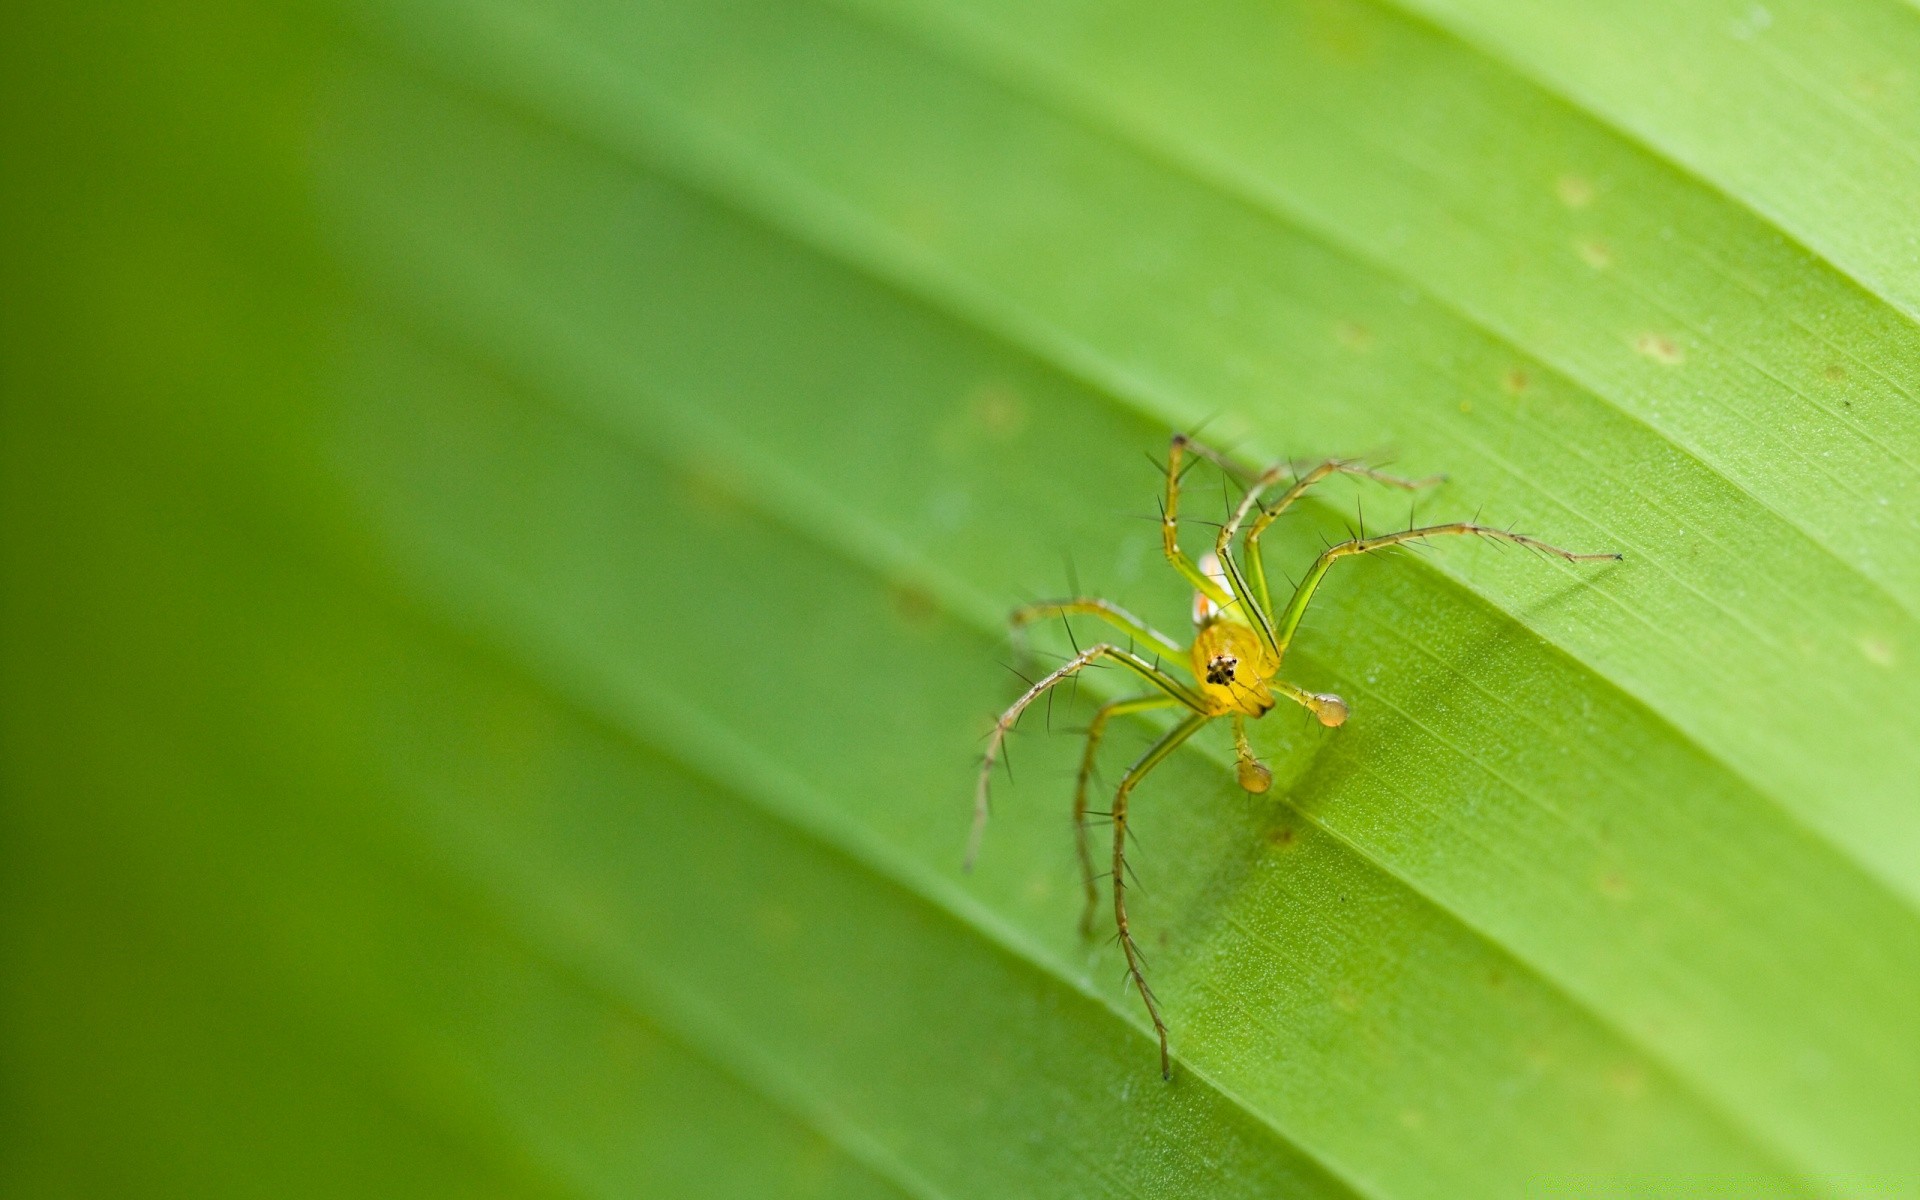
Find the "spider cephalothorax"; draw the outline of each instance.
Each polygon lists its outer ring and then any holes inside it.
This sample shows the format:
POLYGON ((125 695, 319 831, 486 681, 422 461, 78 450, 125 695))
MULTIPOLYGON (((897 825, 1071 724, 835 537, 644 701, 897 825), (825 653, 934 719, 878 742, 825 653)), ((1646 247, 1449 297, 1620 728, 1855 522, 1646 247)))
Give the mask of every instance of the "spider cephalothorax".
POLYGON ((1275 705, 1270 682, 1278 670, 1278 663, 1265 651, 1252 627, 1222 616, 1210 617, 1196 628, 1191 650, 1195 677, 1199 680, 1201 697, 1211 715, 1262 716, 1275 705))
POLYGON ((1273 775, 1252 751, 1243 723, 1265 716, 1282 697, 1308 709, 1323 726, 1336 727, 1348 720, 1348 705, 1336 694, 1311 692, 1279 678, 1282 662, 1313 594, 1337 559, 1442 536, 1469 535, 1517 544, 1573 562, 1620 558, 1620 554, 1578 554, 1511 532, 1464 521, 1353 538, 1327 548, 1314 560, 1282 609, 1272 606, 1259 549, 1260 535, 1314 485, 1334 474, 1349 474, 1411 491, 1439 481, 1398 479, 1349 460, 1329 459, 1302 471, 1281 463, 1248 480, 1247 490, 1220 529, 1212 551, 1196 564, 1178 544, 1178 512, 1184 459, 1189 452, 1212 461, 1237 478, 1248 478, 1221 455, 1177 434, 1170 447, 1162 521, 1163 549, 1168 561, 1194 589, 1194 637, 1186 647, 1104 599, 1078 598, 1024 606, 1012 615, 1016 629, 1040 618, 1081 614, 1099 617, 1128 635, 1128 647, 1105 642, 1089 646, 1028 689, 1001 717, 991 733, 977 788, 974 831, 966 860, 970 869, 985 821, 991 768, 1009 731, 1024 710, 1049 689, 1101 659, 1114 659, 1153 686, 1150 692, 1111 701, 1097 710, 1088 728, 1073 810, 1086 904, 1081 929, 1089 933, 1098 895, 1087 833, 1087 787, 1104 729, 1112 717, 1155 709, 1180 708, 1185 714, 1122 776, 1111 806, 1113 833, 1111 887, 1119 946, 1158 1035, 1163 1076, 1172 1073, 1166 1029, 1130 930, 1125 901, 1129 798, 1141 779, 1204 725, 1222 716, 1232 719, 1239 785, 1252 793, 1269 790, 1273 775), (1165 668, 1164 662, 1185 663, 1192 685, 1165 668), (1286 489, 1270 508, 1262 506, 1264 494, 1285 483, 1286 489))

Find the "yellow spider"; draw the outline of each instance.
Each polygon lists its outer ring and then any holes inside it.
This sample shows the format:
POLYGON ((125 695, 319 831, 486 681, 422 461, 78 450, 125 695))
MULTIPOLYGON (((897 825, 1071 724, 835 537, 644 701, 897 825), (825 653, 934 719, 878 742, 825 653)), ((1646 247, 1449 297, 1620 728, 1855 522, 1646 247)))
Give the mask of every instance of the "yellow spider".
POLYGON ((1277 614, 1273 608, 1259 550, 1259 536, 1312 486, 1335 474, 1353 475, 1405 490, 1418 490, 1440 481, 1399 479, 1349 460, 1327 459, 1301 472, 1282 462, 1256 476, 1198 565, 1178 545, 1178 513, 1183 465, 1189 453, 1208 459, 1231 474, 1245 478, 1225 457, 1180 433, 1170 443, 1162 524, 1164 557, 1194 587, 1194 639, 1185 647, 1107 600, 1083 597, 1026 605, 1010 615, 1015 631, 1039 619, 1078 614, 1098 617, 1130 636, 1129 648, 1105 642, 1089 646, 1033 685, 1001 715, 989 737, 977 785, 974 823, 965 864, 970 871, 984 830, 991 772, 1008 732, 1035 699, 1100 659, 1114 659, 1153 685, 1154 691, 1109 702, 1097 710, 1088 727, 1072 812, 1085 898, 1081 930, 1089 934, 1098 896, 1087 830, 1087 786, 1106 725, 1115 716, 1166 707, 1184 708, 1187 715, 1129 767, 1116 789, 1110 813, 1113 830, 1111 880, 1115 923, 1129 977, 1142 997, 1158 1037, 1163 1078, 1172 1078, 1167 1031, 1131 933, 1125 904, 1128 803, 1141 779, 1205 724, 1221 717, 1232 717, 1239 785, 1249 792, 1264 793, 1272 784, 1271 772, 1255 755, 1245 735, 1245 719, 1260 719, 1282 698, 1305 707, 1326 727, 1340 726, 1348 719, 1348 706, 1338 695, 1310 692, 1278 677, 1285 655, 1316 589, 1336 560, 1440 536, 1469 535, 1508 542, 1575 562, 1621 559, 1620 553, 1578 554, 1513 532, 1465 521, 1352 538, 1322 551, 1277 614), (1261 506, 1261 497, 1284 482, 1290 484, 1272 507, 1261 506), (1160 663, 1177 663, 1194 679, 1190 685, 1160 663), (1147 646, 1157 653, 1152 662, 1131 647, 1147 646), (1232 543, 1246 525, 1238 559, 1232 543))

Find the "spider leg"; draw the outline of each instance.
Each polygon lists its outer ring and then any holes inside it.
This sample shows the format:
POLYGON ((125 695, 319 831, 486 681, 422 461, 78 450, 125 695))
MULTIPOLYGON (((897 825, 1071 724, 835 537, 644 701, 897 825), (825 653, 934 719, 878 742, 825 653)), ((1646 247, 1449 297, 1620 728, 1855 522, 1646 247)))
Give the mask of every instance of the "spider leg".
POLYGON ((1137 654, 1109 643, 1099 643, 1091 646, 1034 684, 1001 715, 990 734, 977 785, 974 821, 965 862, 965 869, 971 871, 989 813, 989 787, 992 768, 1000 754, 1006 737, 1027 707, 1052 688, 1102 658, 1114 659, 1143 677, 1176 703, 1183 705, 1197 714, 1207 711, 1205 703, 1198 694, 1174 677, 1137 654))
POLYGON ((1085 904, 1080 924, 1081 936, 1090 936, 1093 916, 1097 903, 1097 893, 1087 827, 1087 789, 1095 763, 1097 751, 1109 720, 1117 716, 1165 707, 1179 702, 1165 693, 1151 693, 1145 695, 1112 701, 1099 708, 1089 724, 1081 765, 1077 779, 1073 808, 1076 843, 1085 897, 1085 904))
POLYGON ((1158 632, 1134 615, 1104 599, 1079 597, 1070 599, 1034 603, 1015 609, 1009 619, 1017 637, 1031 623, 1057 615, 1091 615, 1103 620, 1155 651, 1176 661, 1186 661, 1187 649, 1167 635, 1158 632))
POLYGON ((1618 560, 1624 557, 1618 553, 1577 553, 1519 534, 1470 522, 1453 523, 1406 530, 1367 538, 1353 538, 1329 547, 1320 554, 1301 581, 1288 604, 1276 622, 1278 649, 1284 654, 1318 586, 1334 562, 1342 558, 1373 552, 1401 544, 1446 536, 1474 536, 1513 544, 1547 553, 1571 562, 1618 560))
POLYGON ((1218 536, 1216 553, 1224 562, 1229 560, 1228 549, 1233 538, 1257 505, 1261 507, 1260 515, 1249 525, 1243 551, 1246 573, 1252 581, 1253 600, 1267 613, 1273 610, 1259 550, 1259 538, 1268 527, 1317 484, 1338 473, 1367 479, 1407 491, 1416 491, 1442 483, 1443 477, 1435 476, 1417 480, 1403 478, 1372 469, 1355 460, 1328 458, 1302 472, 1287 463, 1275 464, 1256 478, 1218 536), (1266 490, 1290 479, 1292 483, 1272 506, 1260 506, 1260 498, 1266 490))
MULTIPOLYGON (((1168 561, 1197 591, 1222 608, 1232 608, 1237 601, 1220 583, 1203 572, 1178 545, 1178 513, 1183 460, 1189 447, 1197 445, 1184 433, 1172 436, 1169 450, 1166 488, 1161 517, 1163 537, 1163 551, 1168 561)), ((1210 451, 1203 456, 1214 457, 1210 451)))
POLYGON ((1146 981, 1141 956, 1132 936, 1125 904, 1127 865, 1125 859, 1129 796, 1141 779, 1213 717, 1197 711, 1167 733, 1130 767, 1118 787, 1112 804, 1113 846, 1112 887, 1118 938, 1126 963, 1128 974, 1143 999, 1158 1037, 1163 1078, 1171 1080, 1171 1067, 1166 1026, 1161 1016, 1157 1001, 1146 981))

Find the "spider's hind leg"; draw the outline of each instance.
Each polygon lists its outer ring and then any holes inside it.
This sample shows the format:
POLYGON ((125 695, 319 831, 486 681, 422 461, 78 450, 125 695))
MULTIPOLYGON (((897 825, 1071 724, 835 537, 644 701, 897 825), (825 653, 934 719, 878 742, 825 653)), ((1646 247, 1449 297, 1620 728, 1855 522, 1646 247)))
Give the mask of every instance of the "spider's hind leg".
POLYGON ((1271 467, 1255 479, 1218 535, 1216 553, 1224 558, 1237 531, 1260 503, 1262 495, 1270 488, 1290 479, 1292 483, 1274 504, 1263 508, 1248 528, 1242 554, 1252 582, 1255 602, 1270 614, 1273 608, 1260 549, 1261 534, 1319 482, 1337 474, 1363 478, 1405 491, 1417 491, 1440 484, 1444 477, 1434 476, 1421 479, 1408 479, 1378 471, 1355 460, 1328 458, 1301 472, 1285 462, 1271 467))
POLYGON ((1077 597, 1069 599, 1037 602, 1016 608, 1010 615, 1009 621, 1018 645, 1023 640, 1026 627, 1036 622, 1053 616, 1088 615, 1099 618, 1154 652, 1176 661, 1184 660, 1187 650, 1169 636, 1154 629, 1144 621, 1112 602, 1093 597, 1077 597))
POLYGON ((1166 471, 1166 486, 1161 515, 1164 555, 1168 561, 1194 589, 1221 608, 1232 608, 1237 601, 1220 583, 1203 572, 1178 544, 1178 517, 1182 478, 1184 473, 1187 454, 1190 448, 1201 457, 1215 457, 1185 434, 1175 434, 1171 440, 1166 471))
MULTIPOLYGON (((1284 655, 1314 594, 1333 563, 1341 559, 1376 552, 1400 545, 1451 536, 1469 536, 1516 545, 1570 562, 1616 561, 1624 557, 1618 552, 1585 553, 1568 550, 1529 536, 1472 522, 1454 522, 1367 537, 1356 537, 1329 547, 1318 556, 1301 580, 1288 604, 1275 621, 1278 649, 1284 655)), ((1316 713, 1326 725, 1338 724, 1316 707, 1316 713)), ((1339 716, 1344 720, 1344 706, 1339 716)))

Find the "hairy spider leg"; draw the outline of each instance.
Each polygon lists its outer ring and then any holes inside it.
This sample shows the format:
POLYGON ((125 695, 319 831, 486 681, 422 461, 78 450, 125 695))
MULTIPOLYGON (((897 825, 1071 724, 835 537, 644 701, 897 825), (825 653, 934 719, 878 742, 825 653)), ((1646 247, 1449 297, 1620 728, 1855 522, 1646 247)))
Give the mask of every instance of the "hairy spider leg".
POLYGON ((1196 712, 1169 731, 1130 767, 1118 787, 1112 805, 1113 842, 1112 889, 1118 938, 1130 977, 1145 1003, 1159 1041, 1163 1079, 1171 1080, 1171 1067, 1166 1026, 1161 1016, 1157 1001, 1145 978, 1141 955, 1132 937, 1125 904, 1126 872, 1125 856, 1129 797, 1139 781, 1212 718, 1206 714, 1196 712))
POLYGON ((1259 546, 1260 535, 1315 485, 1334 474, 1344 474, 1367 479, 1402 490, 1419 491, 1444 481, 1443 475, 1416 480, 1396 476, 1370 468, 1356 461, 1328 458, 1303 473, 1295 474, 1290 464, 1276 464, 1256 478, 1221 531, 1217 541, 1216 554, 1226 562, 1231 541, 1266 490, 1289 478, 1294 481, 1274 505, 1265 508, 1248 529, 1242 552, 1246 571, 1253 583, 1254 601, 1265 612, 1272 613, 1272 603, 1259 546))
POLYGON ((1405 543, 1443 536, 1473 536, 1502 541, 1550 554, 1571 562, 1619 560, 1625 557, 1619 553, 1580 553, 1567 550, 1527 536, 1470 522, 1456 522, 1390 533, 1369 538, 1354 538, 1328 548, 1319 555, 1297 587, 1286 608, 1275 621, 1280 653, 1284 652, 1297 630, 1305 611, 1321 581, 1335 561, 1405 543))
POLYGON ((1178 516, 1181 478, 1186 450, 1196 444, 1185 434, 1175 434, 1171 439, 1168 458, 1166 489, 1162 510, 1163 552, 1169 563, 1198 591, 1222 609, 1232 609, 1237 602, 1220 582, 1203 572, 1178 545, 1178 516))
POLYGON ((1026 708, 1047 691, 1101 658, 1113 658, 1137 673, 1173 700, 1198 714, 1205 714, 1207 710, 1202 698, 1173 676, 1136 654, 1110 643, 1099 643, 1091 646, 1034 684, 1001 715, 990 734, 978 781, 974 819, 964 869, 970 871, 975 861, 989 812, 989 787, 992 768, 1001 751, 1005 738, 1026 708))
POLYGON ((1090 615, 1101 619, 1159 653, 1175 661, 1184 661, 1188 649, 1167 635, 1159 632, 1131 613, 1104 599, 1083 597, 1063 600, 1038 602, 1015 609, 1008 618, 1016 636, 1022 635, 1027 625, 1057 615, 1090 615))
POLYGON ((1153 693, 1140 696, 1115 700, 1099 707, 1089 724, 1073 802, 1073 818, 1085 899, 1079 930, 1084 938, 1091 935, 1093 918, 1098 899, 1087 825, 1087 792, 1098 750, 1107 724, 1113 717, 1176 705, 1180 702, 1163 693, 1153 693))

